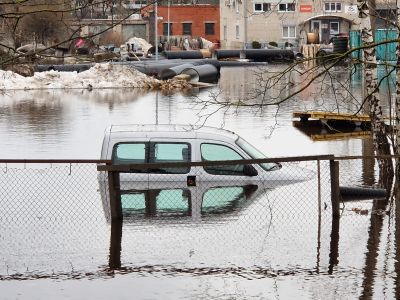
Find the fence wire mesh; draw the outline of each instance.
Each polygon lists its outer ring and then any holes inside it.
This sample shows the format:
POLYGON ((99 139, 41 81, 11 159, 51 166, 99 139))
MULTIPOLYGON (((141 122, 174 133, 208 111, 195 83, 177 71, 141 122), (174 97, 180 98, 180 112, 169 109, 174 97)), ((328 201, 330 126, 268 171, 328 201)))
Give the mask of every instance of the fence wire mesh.
MULTIPOLYGON (((244 176, 245 165, 193 166, 189 168, 173 167, 119 173, 123 224, 111 221, 110 173, 97 170, 97 163, 0 163, 0 225, 2 229, 0 248, 2 255, 0 266, 0 279, 14 279, 56 277, 100 276, 116 269, 142 270, 149 267, 173 270, 180 268, 205 268, 211 269, 242 268, 272 274, 283 272, 322 272, 332 263, 330 258, 332 229, 330 164, 328 160, 283 162, 282 167, 259 169, 258 176, 244 176)), ((348 161, 342 160, 340 164, 341 183, 359 185, 369 176, 374 180, 377 168, 365 167, 360 160, 348 161), (370 172, 368 176, 360 175, 360 169, 370 172)), ((368 222, 364 215, 350 207, 370 209, 371 201, 341 205, 346 225, 364 229, 368 222)), ((355 238, 351 230, 348 238, 355 238)), ((369 184, 374 181, 364 181, 369 184)))

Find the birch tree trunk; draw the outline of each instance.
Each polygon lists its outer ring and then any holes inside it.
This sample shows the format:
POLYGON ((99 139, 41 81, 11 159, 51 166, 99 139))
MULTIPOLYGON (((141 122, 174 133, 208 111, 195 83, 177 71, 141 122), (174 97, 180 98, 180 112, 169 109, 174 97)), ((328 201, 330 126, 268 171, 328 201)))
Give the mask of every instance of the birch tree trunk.
MULTIPOLYGON (((396 82, 396 89, 395 108, 395 112, 394 133, 395 134, 394 141, 394 154, 400 155, 400 42, 398 42, 396 49, 397 59, 396 82)), ((397 23, 397 27, 400 28, 400 1, 396 1, 397 15, 398 16, 397 23)), ((398 158, 396 161, 396 173, 398 179, 400 176, 400 162, 398 158)))
MULTIPOLYGON (((366 94, 366 102, 369 107, 369 114, 371 121, 371 126, 373 137, 374 148, 376 155, 381 155, 390 154, 390 147, 386 132, 386 127, 384 122, 378 83, 377 70, 376 51, 374 47, 368 47, 374 43, 373 36, 371 17, 369 9, 371 3, 367 0, 358 0, 359 17, 361 22, 361 37, 364 48, 363 50, 364 56, 364 79, 366 94)), ((389 160, 378 159, 381 184, 386 187, 389 179, 393 173, 393 166, 389 160)))

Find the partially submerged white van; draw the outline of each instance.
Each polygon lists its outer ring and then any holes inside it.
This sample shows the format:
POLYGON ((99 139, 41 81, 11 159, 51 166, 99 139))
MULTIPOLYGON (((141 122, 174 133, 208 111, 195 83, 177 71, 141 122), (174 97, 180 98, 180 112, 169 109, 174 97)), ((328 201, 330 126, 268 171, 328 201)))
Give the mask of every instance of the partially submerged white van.
MULTIPOLYGON (((113 125, 106 129, 101 152, 101 159, 111 160, 113 165, 140 165, 146 168, 133 168, 128 171, 119 173, 123 212, 140 213, 147 215, 156 215, 161 210, 170 214, 181 206, 186 208, 182 210, 190 213, 191 217, 197 219, 204 213, 212 211, 228 211, 243 200, 247 203, 250 199, 254 199, 268 189, 278 186, 290 184, 310 179, 310 171, 304 172, 296 168, 284 168, 278 163, 220 165, 214 164, 201 166, 153 167, 147 168, 148 164, 200 162, 207 162, 267 158, 263 154, 235 133, 227 130, 204 126, 197 128, 190 125, 113 125)), ((105 172, 100 172, 99 179, 103 197, 103 206, 108 219, 109 204, 107 200, 107 176, 105 172)))
MULTIPOLYGON (((114 125, 107 128, 102 145, 101 159, 111 160, 113 164, 137 164, 158 163, 216 161, 266 158, 266 156, 235 133, 227 130, 204 126, 197 128, 190 125, 114 125)), ((280 163, 263 163, 250 165, 222 165, 195 167, 167 167, 152 169, 134 170, 130 172, 121 174, 120 181, 148 181, 150 186, 154 183, 169 182, 187 182, 188 176, 193 176, 196 182, 213 181, 235 182, 239 181, 244 184, 256 182, 263 182, 272 187, 277 184, 286 184, 291 182, 281 182, 291 180, 298 181, 298 174, 287 174, 281 167, 280 163)))

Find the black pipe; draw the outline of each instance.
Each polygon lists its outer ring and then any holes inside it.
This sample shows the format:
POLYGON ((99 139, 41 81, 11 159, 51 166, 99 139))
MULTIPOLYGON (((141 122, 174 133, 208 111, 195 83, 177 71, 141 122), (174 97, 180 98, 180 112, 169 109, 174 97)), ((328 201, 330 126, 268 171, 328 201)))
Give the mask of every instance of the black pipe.
POLYGON ((176 58, 185 59, 200 59, 204 58, 202 52, 200 51, 195 50, 192 50, 188 51, 164 51, 163 54, 167 59, 178 59, 176 58))
POLYGON ((213 65, 209 64, 202 64, 204 65, 200 65, 187 68, 182 71, 181 74, 187 74, 191 76, 191 81, 196 82, 215 83, 218 81, 219 75, 218 69, 213 65))
POLYGON ((245 58, 256 62, 260 62, 283 61, 292 60, 295 58, 295 54, 293 50, 283 49, 248 49, 244 50, 216 50, 215 53, 217 59, 236 58, 240 58, 242 52, 245 58))
POLYGON ((209 59, 205 58, 207 59, 196 60, 190 61, 195 65, 199 65, 210 64, 216 67, 218 71, 219 72, 220 72, 221 66, 221 62, 216 59, 209 59))
POLYGON ((246 49, 248 50, 244 50, 244 52, 245 58, 250 60, 259 62, 264 61, 270 62, 273 61, 278 61, 293 60, 295 57, 293 50, 279 49, 246 49))
POLYGON ((232 60, 227 60, 225 61, 221 60, 220 62, 220 66, 223 67, 231 67, 246 66, 250 66, 248 67, 255 66, 265 66, 269 64, 266 62, 252 62, 248 61, 232 60))
POLYGON ((215 55, 217 59, 235 58, 240 58, 240 54, 241 50, 222 50, 218 49, 220 50, 215 50, 215 55))
POLYGON ((373 200, 380 199, 386 199, 386 190, 384 189, 379 188, 357 187, 346 187, 340 186, 339 188, 342 200, 345 201, 351 201, 364 200, 375 199, 373 200))
MULTIPOLYGON (((175 59, 171 60, 163 59, 163 60, 139 62, 135 61, 136 62, 129 63, 129 65, 141 72, 147 75, 151 76, 155 76, 161 79, 166 79, 173 74, 168 71, 163 71, 175 67, 188 63, 195 65, 199 65, 210 64, 215 66, 218 70, 218 75, 221 67, 220 61, 213 59, 195 59, 189 60, 175 59)), ((176 75, 180 73, 174 74, 176 75)))
MULTIPOLYGON (((161 78, 160 76, 162 71, 172 68, 177 67, 184 64, 189 63, 195 66, 202 65, 212 65, 217 68, 219 77, 221 65, 219 61, 215 59, 205 59, 190 59, 186 60, 180 59, 173 59, 147 60, 141 61, 123 62, 113 62, 112 65, 121 65, 133 68, 145 74, 150 76, 154 76, 158 78, 165 79, 172 78, 170 71, 164 71, 169 74, 164 74, 161 78)), ((94 63, 90 63, 86 64, 74 64, 52 65, 37 65, 35 68, 35 72, 40 72, 53 70, 66 72, 70 72, 75 71, 79 73, 85 71, 89 69, 95 65, 94 63)), ((180 73, 178 72, 174 76, 180 73)))
POLYGON ((168 60, 163 60, 165 61, 161 61, 158 63, 148 63, 130 64, 131 67, 149 76, 154 76, 158 77, 161 71, 170 68, 178 66, 183 64, 183 62, 169 62, 168 64, 168 60))
POLYGON ((158 74, 158 78, 162 80, 165 80, 170 79, 179 74, 181 74, 182 71, 186 69, 193 68, 194 66, 194 64, 189 63, 186 63, 182 64, 168 68, 165 68, 161 70, 158 74))

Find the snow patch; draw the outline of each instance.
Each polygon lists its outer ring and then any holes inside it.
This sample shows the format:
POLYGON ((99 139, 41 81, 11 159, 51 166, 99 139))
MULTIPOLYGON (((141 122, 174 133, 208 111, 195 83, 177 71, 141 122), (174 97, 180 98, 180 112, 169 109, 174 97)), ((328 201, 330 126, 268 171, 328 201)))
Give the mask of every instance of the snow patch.
POLYGON ((24 77, 10 71, 4 71, 0 70, 0 90, 22 90, 45 89, 70 89, 75 88, 79 89, 86 88, 92 89, 107 88, 150 88, 159 85, 160 81, 144 74, 131 67, 124 65, 113 65, 109 63, 103 63, 101 64, 96 64, 88 70, 80 73, 74 72, 61 72, 53 70, 42 72, 37 72, 31 77, 24 77))
POLYGON ((146 55, 148 51, 152 46, 151 44, 150 44, 145 40, 141 38, 136 37, 132 37, 126 41, 126 44, 132 45, 130 44, 135 44, 137 48, 140 48, 146 55))

